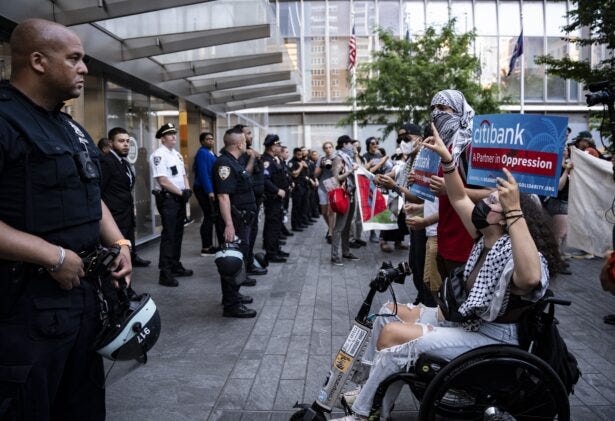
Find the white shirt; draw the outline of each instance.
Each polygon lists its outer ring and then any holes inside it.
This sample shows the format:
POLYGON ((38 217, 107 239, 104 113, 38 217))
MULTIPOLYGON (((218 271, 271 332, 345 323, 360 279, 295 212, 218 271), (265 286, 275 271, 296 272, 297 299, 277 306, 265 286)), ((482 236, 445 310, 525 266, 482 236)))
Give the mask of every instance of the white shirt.
MULTIPOLYGON (((424 201, 424 217, 426 218, 438 212, 439 200, 437 196, 434 201, 435 202, 431 202, 427 200, 424 201)), ((426 237, 433 237, 437 236, 437 229, 438 223, 434 223, 426 227, 426 237)))
POLYGON ((150 157, 150 166, 152 174, 154 178, 154 188, 158 190, 162 189, 157 179, 157 177, 163 176, 167 178, 177 187, 181 190, 186 188, 184 183, 185 169, 183 158, 179 152, 174 149, 170 149, 163 145, 161 145, 150 157))

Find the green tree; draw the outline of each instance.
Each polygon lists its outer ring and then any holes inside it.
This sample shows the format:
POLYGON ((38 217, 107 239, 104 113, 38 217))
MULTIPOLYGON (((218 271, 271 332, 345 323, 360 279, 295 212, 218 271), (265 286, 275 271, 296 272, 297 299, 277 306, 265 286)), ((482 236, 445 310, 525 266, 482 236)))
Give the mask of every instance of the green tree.
MULTIPOLYGON (((572 44, 578 45, 581 49, 596 45, 605 45, 610 52, 607 56, 593 66, 587 58, 583 60, 576 60, 567 55, 561 58, 555 58, 551 55, 537 57, 534 62, 546 65, 546 72, 563 78, 577 81, 585 85, 605 80, 615 84, 615 26, 615 0, 572 0, 573 9, 568 12, 569 24, 562 28, 566 34, 562 39, 572 44), (581 32, 581 37, 574 36, 576 32, 581 32)), ((607 124, 602 124, 603 117, 602 113, 590 112, 590 127, 600 130, 603 136, 608 138, 611 134, 607 124)), ((611 140, 609 148, 613 152, 614 145, 611 140)), ((588 54, 583 54, 588 58, 588 54)))
MULTIPOLYGON (((571 0, 576 7, 568 12, 569 24, 562 28, 567 35, 561 38, 563 40, 581 47, 604 44, 611 52, 615 51, 615 0, 571 0), (579 37, 571 35, 580 30, 585 36, 579 37)), ((610 54, 594 66, 587 60, 574 60, 568 54, 561 58, 555 58, 551 55, 541 56, 535 59, 536 64, 546 64, 546 72, 567 79, 575 80, 586 84, 606 80, 615 81, 615 55, 610 54)))
POLYGON ((498 113, 500 103, 497 99, 497 86, 483 87, 477 81, 477 74, 480 70, 479 60, 469 53, 470 46, 475 37, 474 33, 455 34, 455 19, 448 22, 439 33, 432 27, 428 28, 423 36, 411 40, 401 39, 383 30, 379 30, 381 49, 373 53, 373 62, 360 64, 357 70, 357 96, 347 99, 351 105, 356 98, 357 107, 338 124, 350 124, 355 121, 362 127, 368 124, 384 125, 383 138, 406 122, 423 123, 429 121, 429 108, 432 97, 437 91, 450 88, 460 90, 477 113, 498 113))

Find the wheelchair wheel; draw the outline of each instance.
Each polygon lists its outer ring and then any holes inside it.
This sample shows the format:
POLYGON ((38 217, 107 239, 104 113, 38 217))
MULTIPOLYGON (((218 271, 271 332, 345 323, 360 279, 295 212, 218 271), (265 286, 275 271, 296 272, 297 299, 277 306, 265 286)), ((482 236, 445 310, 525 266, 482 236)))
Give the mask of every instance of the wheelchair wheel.
POLYGON ((558 376, 547 363, 534 355, 513 346, 492 345, 472 350, 463 354, 446 365, 430 383, 426 390, 421 403, 419 420, 451 419, 508 420, 553 420, 556 416, 559 421, 567 421, 571 418, 568 397, 565 388, 558 376))

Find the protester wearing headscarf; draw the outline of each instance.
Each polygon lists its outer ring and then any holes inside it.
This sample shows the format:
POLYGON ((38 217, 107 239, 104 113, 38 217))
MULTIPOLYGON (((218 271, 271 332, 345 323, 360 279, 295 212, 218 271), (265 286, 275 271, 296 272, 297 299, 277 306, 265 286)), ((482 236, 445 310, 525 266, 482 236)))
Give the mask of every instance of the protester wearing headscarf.
POLYGON ((441 137, 445 143, 451 150, 454 162, 457 162, 460 155, 471 142, 472 134, 472 124, 475 113, 473 109, 467 102, 463 94, 457 90, 447 89, 439 92, 432 98, 431 105, 431 117, 441 137), (443 111, 442 106, 451 108, 452 112, 443 111))

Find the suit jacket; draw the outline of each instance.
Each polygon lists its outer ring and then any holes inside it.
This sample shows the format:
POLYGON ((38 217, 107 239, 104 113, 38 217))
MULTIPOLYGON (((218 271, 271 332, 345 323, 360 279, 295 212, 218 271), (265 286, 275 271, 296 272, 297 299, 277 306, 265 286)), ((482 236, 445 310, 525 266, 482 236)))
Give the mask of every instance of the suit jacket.
POLYGON ((131 168, 132 178, 127 174, 126 169, 115 154, 111 152, 102 157, 100 161, 102 173, 101 188, 101 195, 103 200, 111 212, 119 228, 133 228, 135 223, 134 218, 134 203, 132 193, 135 178, 133 170, 131 168))

